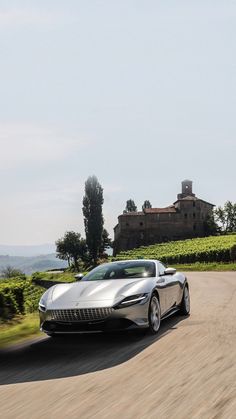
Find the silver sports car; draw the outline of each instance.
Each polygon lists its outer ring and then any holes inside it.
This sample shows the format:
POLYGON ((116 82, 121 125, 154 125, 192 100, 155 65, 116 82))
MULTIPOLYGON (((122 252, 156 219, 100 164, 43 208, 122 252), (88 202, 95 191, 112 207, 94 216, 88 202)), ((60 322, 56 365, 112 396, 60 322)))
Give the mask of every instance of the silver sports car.
POLYGON ((148 328, 153 333, 157 333, 162 319, 179 310, 186 316, 190 311, 190 301, 188 281, 184 274, 177 272, 172 268, 167 268, 158 260, 129 260, 103 264, 93 270, 83 277, 78 276, 79 282, 58 284, 48 289, 43 295, 39 303, 40 324, 41 330, 51 336, 62 333, 73 333, 85 331, 101 331, 136 328, 148 328))

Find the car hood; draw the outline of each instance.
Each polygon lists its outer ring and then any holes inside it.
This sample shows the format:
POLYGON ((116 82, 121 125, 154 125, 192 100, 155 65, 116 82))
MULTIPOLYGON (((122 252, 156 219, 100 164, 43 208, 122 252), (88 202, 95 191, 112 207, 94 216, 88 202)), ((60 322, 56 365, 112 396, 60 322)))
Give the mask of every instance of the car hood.
POLYGON ((145 292, 145 285, 147 282, 147 278, 137 278, 133 279, 124 279, 93 281, 83 281, 70 284, 59 284, 51 288, 47 301, 47 308, 50 309, 75 308, 100 307, 109 307, 117 303, 123 298, 127 296, 145 292))

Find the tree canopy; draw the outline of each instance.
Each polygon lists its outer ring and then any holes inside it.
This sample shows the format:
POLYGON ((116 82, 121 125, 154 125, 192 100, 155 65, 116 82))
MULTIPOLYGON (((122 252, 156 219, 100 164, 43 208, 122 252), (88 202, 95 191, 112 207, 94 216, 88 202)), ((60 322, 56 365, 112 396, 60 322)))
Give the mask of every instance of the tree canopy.
POLYGON ((127 199, 126 205, 125 212, 137 212, 137 206, 135 204, 134 200, 130 199, 128 201, 127 199))
POLYGON ((79 266, 80 260, 84 262, 87 260, 87 248, 85 239, 82 238, 80 234, 73 231, 67 231, 63 238, 56 240, 56 250, 58 259, 67 260, 69 267, 73 264, 77 271, 79 271, 79 266))
POLYGON ((142 205, 142 210, 150 208, 152 208, 152 206, 149 200, 145 200, 143 206, 142 205))
POLYGON ((105 251, 110 247, 112 247, 112 241, 109 236, 109 234, 105 228, 104 227, 102 234, 102 238, 101 245, 100 249, 99 254, 100 257, 104 257, 105 251))
POLYGON ((85 183, 85 194, 83 198, 83 210, 85 231, 86 237, 86 241, 88 249, 90 259, 94 265, 96 265, 102 246, 102 239, 104 220, 103 218, 102 207, 104 201, 103 196, 103 189, 95 176, 90 176, 85 183))
POLYGON ((215 209, 214 213, 216 222, 219 224, 220 231, 224 233, 227 233, 236 232, 236 204, 233 204, 231 201, 227 201, 222 208, 220 205, 219 207, 215 209))

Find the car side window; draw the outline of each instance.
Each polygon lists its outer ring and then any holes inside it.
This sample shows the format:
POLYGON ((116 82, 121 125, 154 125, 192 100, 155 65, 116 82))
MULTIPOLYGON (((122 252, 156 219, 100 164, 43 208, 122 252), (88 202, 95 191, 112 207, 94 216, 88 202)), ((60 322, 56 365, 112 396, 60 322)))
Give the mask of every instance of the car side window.
POLYGON ((159 275, 164 275, 166 267, 162 264, 163 263, 158 262, 158 267, 159 275))

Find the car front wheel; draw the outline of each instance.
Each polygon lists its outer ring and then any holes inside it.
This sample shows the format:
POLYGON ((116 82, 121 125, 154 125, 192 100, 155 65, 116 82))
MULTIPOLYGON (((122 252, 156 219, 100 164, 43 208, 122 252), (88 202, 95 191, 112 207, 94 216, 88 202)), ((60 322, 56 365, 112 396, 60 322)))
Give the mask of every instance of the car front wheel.
POLYGON ((148 316, 149 320, 149 330, 152 334, 156 334, 158 331, 160 327, 161 316, 160 309, 160 305, 158 299, 156 295, 153 295, 151 298, 149 308, 149 312, 148 316))
POLYGON ((189 290, 187 286, 185 286, 183 292, 182 302, 181 303, 180 310, 183 315, 189 315, 190 311, 190 297, 189 290))

